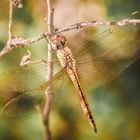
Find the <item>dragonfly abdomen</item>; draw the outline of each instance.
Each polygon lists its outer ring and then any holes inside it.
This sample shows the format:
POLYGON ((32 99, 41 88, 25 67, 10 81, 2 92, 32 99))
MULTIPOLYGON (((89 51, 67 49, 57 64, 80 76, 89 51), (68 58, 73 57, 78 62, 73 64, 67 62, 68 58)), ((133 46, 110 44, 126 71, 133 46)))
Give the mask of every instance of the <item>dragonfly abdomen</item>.
POLYGON ((75 88, 80 98, 80 104, 85 115, 88 119, 89 121, 89 123, 96 133, 97 133, 97 130, 95 122, 91 112, 89 106, 83 93, 81 87, 77 76, 75 72, 71 69, 72 70, 67 70, 67 72, 74 85, 75 88))
POLYGON ((62 48, 64 49, 58 50, 57 51, 57 55, 62 66, 63 67, 67 70, 66 71, 70 78, 73 83, 74 86, 80 98, 80 103, 83 111, 86 117, 88 118, 89 122, 89 123, 96 133, 97 131, 97 130, 95 122, 91 112, 89 108, 89 106, 84 95, 80 86, 79 80, 77 75, 76 68, 76 62, 73 56, 71 50, 67 47, 62 48))

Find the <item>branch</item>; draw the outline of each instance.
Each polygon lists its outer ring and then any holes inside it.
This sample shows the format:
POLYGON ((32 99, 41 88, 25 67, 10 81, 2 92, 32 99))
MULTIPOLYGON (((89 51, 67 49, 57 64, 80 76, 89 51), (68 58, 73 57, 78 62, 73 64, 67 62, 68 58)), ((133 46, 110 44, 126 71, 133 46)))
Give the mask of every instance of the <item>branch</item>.
MULTIPOLYGON (((45 93, 46 97, 46 101, 44 109, 43 116, 45 131, 45 140, 51 140, 51 134, 50 130, 49 121, 50 114, 52 101, 53 97, 52 88, 51 83, 46 90, 45 93)), ((48 72, 47 70, 48 79, 46 80, 50 81, 48 80, 52 80, 53 72, 53 61, 52 48, 49 42, 50 42, 50 37, 52 36, 49 36, 48 49, 48 72)), ((47 0, 48 12, 48 31, 49 33, 53 33, 53 17, 54 9, 52 7, 52 2, 51 0, 47 0)))
POLYGON ((13 4, 12 0, 9 0, 9 18, 8 31, 8 39, 9 43, 12 37, 12 18, 13 8, 13 4))
POLYGON ((59 29, 56 29, 55 32, 49 33, 50 32, 45 32, 40 34, 37 36, 30 39, 18 38, 11 39, 10 46, 9 48, 8 45, 4 48, 3 49, 0 53, 0 58, 11 51, 12 51, 15 46, 17 47, 28 46, 44 38, 44 36, 48 36, 53 35, 64 32, 74 30, 78 30, 82 28, 88 27, 103 26, 120 26, 133 25, 140 24, 140 19, 122 19, 124 20, 116 21, 107 21, 97 20, 86 22, 81 22, 71 25, 70 26, 59 29))
POLYGON ((139 24, 140 24, 140 19, 122 19, 124 20, 116 21, 107 21, 97 20, 86 22, 81 22, 68 26, 70 27, 65 27, 56 31, 55 34, 58 34, 59 33, 68 31, 76 29, 80 29, 86 27, 90 27, 94 26, 92 27, 99 26, 116 26, 114 25, 119 26, 124 26, 130 24, 134 24, 132 25, 139 24))
POLYGON ((9 0, 9 17, 8 30, 8 36, 7 47, 3 49, 0 53, 0 57, 3 56, 3 55, 8 53, 12 50, 10 46, 11 45, 12 31, 12 21, 13 7, 13 1, 11 0, 9 0))

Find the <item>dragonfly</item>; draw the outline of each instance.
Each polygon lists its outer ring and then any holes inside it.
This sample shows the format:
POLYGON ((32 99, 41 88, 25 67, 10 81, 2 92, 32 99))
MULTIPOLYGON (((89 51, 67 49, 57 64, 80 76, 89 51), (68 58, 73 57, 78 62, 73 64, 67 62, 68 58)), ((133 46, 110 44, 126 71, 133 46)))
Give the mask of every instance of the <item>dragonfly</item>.
MULTIPOLYGON (((23 93, 7 102, 3 108, 2 111, 3 114, 8 114, 13 111, 18 114, 18 109, 21 109, 21 111, 30 106, 32 108, 36 104, 40 103, 40 98, 42 94, 40 92, 46 89, 50 84, 54 85, 63 75, 67 75, 77 94, 79 95, 80 103, 82 109, 89 122, 90 126, 97 132, 97 129, 93 115, 83 91, 90 87, 95 88, 104 84, 108 83, 116 77, 139 57, 140 49, 140 41, 138 32, 139 26, 135 25, 129 25, 124 27, 114 26, 108 29, 106 29, 101 33, 100 33, 91 40, 87 40, 85 44, 81 45, 78 47, 73 49, 67 46, 67 38, 63 35, 54 35, 51 39, 51 45, 53 49, 56 53, 58 59, 61 66, 61 69, 55 74, 51 80, 42 83, 38 87, 28 91, 23 91, 23 93), (25 108, 18 108, 19 104, 24 103, 25 108)), ((24 69, 13 70, 3 74, 1 74, 2 79, 9 77, 15 77, 13 78, 19 77, 16 75, 21 75, 25 73, 28 75, 28 69, 30 72, 34 71, 32 67, 28 67, 24 69)), ((46 66, 44 69, 44 65, 38 65, 39 70, 46 69, 46 66)), ((42 60, 43 64, 46 65, 47 61, 42 60)))

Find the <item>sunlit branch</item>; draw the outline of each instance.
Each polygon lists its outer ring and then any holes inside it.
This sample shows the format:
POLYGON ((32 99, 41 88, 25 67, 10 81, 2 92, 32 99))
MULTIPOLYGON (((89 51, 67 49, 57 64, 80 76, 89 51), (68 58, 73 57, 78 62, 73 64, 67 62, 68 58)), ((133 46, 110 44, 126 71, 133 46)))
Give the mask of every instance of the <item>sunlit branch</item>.
POLYGON ((87 27, 105 26, 120 26, 133 25, 140 24, 140 19, 122 19, 124 20, 116 21, 107 21, 97 20, 86 22, 81 22, 71 25, 70 26, 58 29, 57 29, 53 32, 52 33, 46 32, 44 32, 38 35, 37 36, 30 39, 26 39, 19 37, 21 38, 15 38, 11 39, 10 44, 11 47, 9 49, 7 45, 0 53, 0 58, 4 55, 10 52, 15 46, 17 47, 28 46, 44 38, 44 36, 48 36, 53 35, 64 32, 74 30, 78 30, 79 32, 79 30, 84 28, 87 27))
MULTIPOLYGON (((45 132, 45 140, 51 140, 51 135, 49 122, 51 107, 53 96, 52 90, 52 86, 50 84, 45 91, 46 98, 45 102, 46 101, 43 113, 43 117, 45 132)), ((52 48, 49 42, 50 42, 50 37, 52 36, 49 36, 48 47, 48 69, 47 73, 48 77, 47 76, 48 80, 47 78, 48 81, 52 79, 53 73, 53 61, 52 48)), ((52 1, 50 0, 45 1, 47 2, 48 10, 48 19, 47 17, 48 21, 47 19, 48 25, 48 31, 49 33, 53 33, 53 16, 54 10, 52 6, 52 1)))
POLYGON ((9 17, 8 30, 8 40, 6 46, 2 49, 4 50, 0 51, 0 57, 1 57, 6 54, 10 52, 11 51, 12 51, 11 45, 12 31, 12 21, 13 7, 13 1, 11 0, 9 0, 9 17))
POLYGON ((10 41, 12 37, 12 18, 13 8, 13 4, 12 0, 9 0, 9 18, 8 31, 8 41, 10 41))

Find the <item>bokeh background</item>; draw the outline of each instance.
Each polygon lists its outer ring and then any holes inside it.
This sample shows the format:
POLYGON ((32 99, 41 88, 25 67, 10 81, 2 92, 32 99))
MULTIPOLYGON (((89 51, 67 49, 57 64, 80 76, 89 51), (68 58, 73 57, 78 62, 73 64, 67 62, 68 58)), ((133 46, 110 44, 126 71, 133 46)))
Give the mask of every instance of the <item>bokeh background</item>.
MULTIPOLYGON (((80 107, 78 98, 76 94, 71 95, 66 93, 62 89, 58 89, 53 104, 53 108, 51 112, 51 123, 52 139, 55 140, 140 140, 140 83, 140 59, 138 59, 119 76, 112 81, 105 85, 96 89, 87 95, 91 108, 94 112, 95 117, 98 129, 98 134, 94 134, 83 114, 80 107)), ((128 1, 119 0, 115 1, 111 0, 73 0, 69 1, 63 0, 53 0, 55 10, 54 17, 54 23, 57 28, 64 27, 79 22, 99 19, 114 20, 129 18, 140 17, 139 15, 131 15, 132 12, 139 10, 140 6, 140 1, 136 0, 126 0, 128 1)), ((14 8, 13 17, 13 36, 19 36, 27 38, 30 38, 39 34, 47 30, 47 24, 44 20, 47 14, 47 8, 45 0, 23 0, 23 9, 14 8)), ((41 115, 36 112, 25 116, 25 117, 8 118, 2 117, 0 119, 0 140, 39 140, 43 139, 43 127, 41 115)), ((8 0, 0 0, 0 50, 5 46, 8 36, 8 6, 9 8, 8 0)), ((25 49, 15 49, 14 51, 0 59, 0 73, 10 70, 18 66, 22 57, 26 53, 25 49)), ((4 103, 15 95, 15 89, 23 89, 23 85, 21 85, 22 80, 17 83, 16 80, 11 82, 9 77, 3 80, 0 79, 0 87, 7 90, 0 95, 1 99, 0 98, 1 110, 4 103)), ((41 41, 32 45, 28 48, 32 53, 33 60, 38 60, 47 58, 47 44, 46 40, 41 40, 41 41)), ((32 89, 44 79, 35 71, 34 77, 27 83, 29 84, 24 86, 32 89)), ((77 31, 64 33, 72 39, 77 32, 77 31)), ((23 77, 20 79, 24 79, 24 75, 23 77)))

